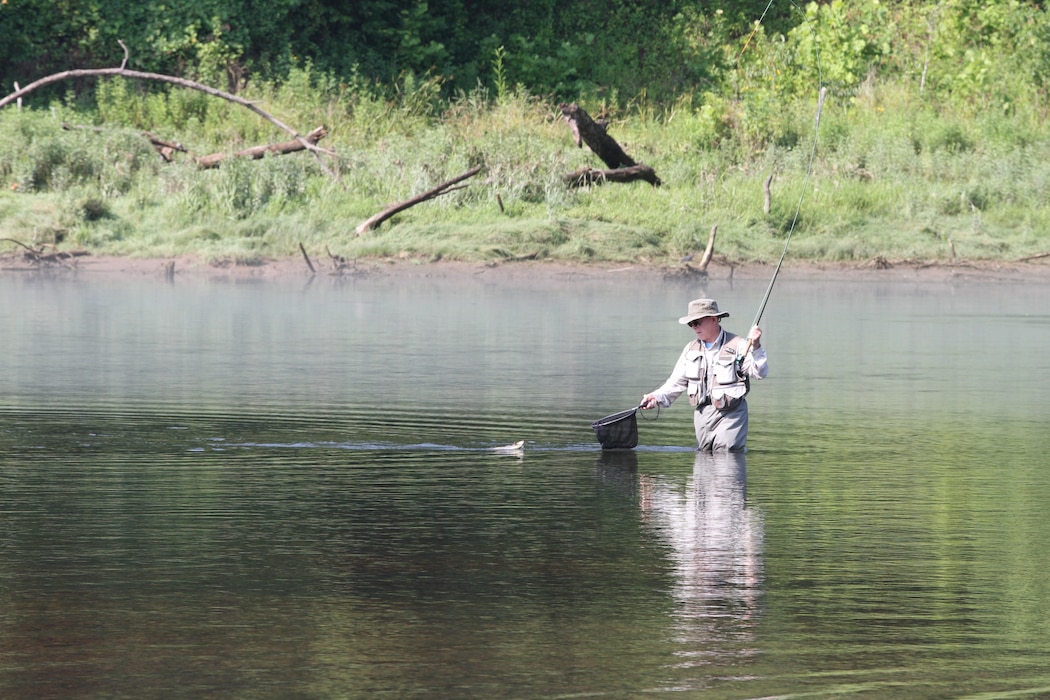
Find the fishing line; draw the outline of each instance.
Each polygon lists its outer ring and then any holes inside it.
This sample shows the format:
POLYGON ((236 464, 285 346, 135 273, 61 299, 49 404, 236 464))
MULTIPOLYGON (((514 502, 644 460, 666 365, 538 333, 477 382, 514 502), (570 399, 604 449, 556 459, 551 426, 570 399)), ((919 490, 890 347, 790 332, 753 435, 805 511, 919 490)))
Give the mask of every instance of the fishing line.
MULTIPOLYGON (((818 138, 820 120, 826 93, 826 89, 823 84, 819 58, 819 41, 814 33, 814 55, 816 63, 819 91, 812 144, 802 190, 788 231, 783 250, 768 286, 752 326, 757 326, 763 314, 772 290, 787 253, 790 241, 800 215, 802 204, 811 179, 818 138)), ((592 423, 592 427, 603 449, 631 449, 637 445, 637 427, 636 416, 643 406, 639 405, 631 409, 607 416, 592 423)), ((760 27, 763 20, 774 0, 770 0, 745 43, 738 60, 760 27)), ((741 362, 751 347, 752 341, 749 337, 744 353, 737 355, 737 363, 741 362)), ((791 2, 792 6, 802 11, 795 3, 791 2)), ((659 404, 657 404, 657 418, 659 415, 659 404)), ((737 371, 741 372, 738 364, 737 371)))
POLYGON ((754 28, 745 41, 738 56, 738 61, 745 51, 761 25, 765 17, 773 3, 774 0, 769 0, 759 19, 754 24, 754 28))
MULTIPOLYGON (((820 121, 826 94, 826 88, 823 84, 819 51, 819 39, 814 32, 814 56, 816 64, 819 92, 814 127, 813 139, 803 186, 797 205, 796 210, 788 231, 783 250, 751 327, 758 326, 787 253, 790 241, 800 215, 802 205, 811 180, 818 139, 820 121)), ((773 1, 771 0, 762 15, 763 18, 773 1)), ((756 32, 761 21, 760 19, 751 35, 756 32)), ((793 1, 792 6, 802 11, 793 1)), ((752 345, 749 338, 748 349, 752 345)))

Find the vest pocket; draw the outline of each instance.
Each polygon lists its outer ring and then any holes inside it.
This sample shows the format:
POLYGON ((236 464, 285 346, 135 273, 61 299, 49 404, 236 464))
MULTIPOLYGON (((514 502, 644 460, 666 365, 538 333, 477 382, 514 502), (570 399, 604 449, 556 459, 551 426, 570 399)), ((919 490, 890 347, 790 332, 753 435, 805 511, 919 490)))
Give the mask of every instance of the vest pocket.
POLYGON ((736 409, 745 398, 742 396, 731 396, 726 394, 718 397, 713 398, 712 402, 716 409, 722 412, 728 412, 736 409))
POLYGON ((693 381, 697 381, 701 379, 703 370, 702 353, 697 350, 689 350, 685 356, 685 363, 684 372, 686 379, 693 381))
POLYGON ((716 384, 723 385, 733 384, 739 381, 737 375, 735 361, 731 360, 719 360, 716 364, 714 370, 716 384))

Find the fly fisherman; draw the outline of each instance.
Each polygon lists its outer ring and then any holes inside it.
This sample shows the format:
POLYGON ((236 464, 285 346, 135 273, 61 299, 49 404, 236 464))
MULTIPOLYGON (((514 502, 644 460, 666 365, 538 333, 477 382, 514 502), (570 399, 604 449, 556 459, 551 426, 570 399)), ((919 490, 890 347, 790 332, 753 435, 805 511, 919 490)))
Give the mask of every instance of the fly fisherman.
POLYGON ((748 410, 745 397, 750 388, 750 379, 763 379, 768 373, 766 350, 761 347, 761 329, 755 325, 745 339, 722 329, 720 319, 730 316, 728 312, 720 312, 716 301, 709 299, 697 299, 689 302, 687 314, 678 321, 694 330, 697 339, 685 345, 672 373, 662 386, 641 398, 640 407, 647 410, 660 406, 667 407, 685 390, 694 409, 694 424, 699 450, 744 451, 748 430, 748 410))

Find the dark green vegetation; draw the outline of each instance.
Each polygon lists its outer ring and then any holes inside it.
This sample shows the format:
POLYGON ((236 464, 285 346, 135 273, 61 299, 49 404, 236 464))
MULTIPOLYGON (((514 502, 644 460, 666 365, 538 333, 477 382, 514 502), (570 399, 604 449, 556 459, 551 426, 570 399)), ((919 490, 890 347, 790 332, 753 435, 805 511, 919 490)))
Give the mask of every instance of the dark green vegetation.
POLYGON ((0 71, 6 87, 72 68, 117 68, 128 45, 128 68, 184 77, 249 99, 302 134, 324 124, 323 163, 308 153, 226 162, 215 170, 199 170, 188 153, 167 164, 152 150, 144 131, 203 155, 289 140, 289 135, 243 107, 184 87, 120 78, 82 78, 54 83, 0 109, 0 239, 126 255, 170 255, 187 252, 242 262, 309 249, 354 257, 395 255, 468 260, 528 256, 573 260, 672 260, 705 244, 710 227, 719 226, 718 252, 739 261, 775 259, 793 226, 792 256, 810 259, 1012 259, 1050 251, 1050 151, 1045 76, 1050 75, 1050 17, 1037 3, 967 0, 920 4, 859 2, 812 5, 731 3, 608 0, 604 2, 469 3, 369 2, 333 4, 270 0, 248 6, 223 0, 192 3, 192 9, 109 2, 77 3, 7 0, 0 5, 0 71), (609 132, 633 158, 654 167, 664 186, 633 183, 572 190, 562 178, 582 166, 604 167, 588 149, 577 149, 557 107, 560 101, 577 101, 593 115, 606 114, 609 132), (465 187, 405 211, 373 233, 355 236, 356 226, 391 203, 423 192, 479 163, 485 170, 465 187), (818 131, 814 127, 819 88, 829 91, 818 131), (762 185, 772 176, 768 212, 762 185))

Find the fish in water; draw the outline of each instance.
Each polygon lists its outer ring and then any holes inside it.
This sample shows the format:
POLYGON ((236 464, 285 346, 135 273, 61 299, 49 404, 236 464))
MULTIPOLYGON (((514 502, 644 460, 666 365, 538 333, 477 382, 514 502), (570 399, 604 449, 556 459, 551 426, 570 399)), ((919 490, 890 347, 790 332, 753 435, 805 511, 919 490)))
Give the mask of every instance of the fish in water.
POLYGON ((490 451, 505 454, 517 454, 523 452, 525 441, 521 439, 521 441, 506 445, 490 448, 490 451))

